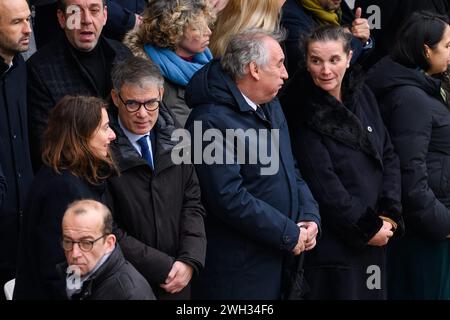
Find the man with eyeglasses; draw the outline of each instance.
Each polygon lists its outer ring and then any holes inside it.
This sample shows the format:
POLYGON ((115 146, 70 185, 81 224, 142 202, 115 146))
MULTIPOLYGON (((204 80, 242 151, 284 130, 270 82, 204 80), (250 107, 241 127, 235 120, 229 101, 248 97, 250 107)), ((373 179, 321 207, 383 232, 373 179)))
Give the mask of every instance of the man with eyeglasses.
POLYGON ((205 263, 206 241, 204 226, 204 209, 200 200, 200 189, 193 166, 185 164, 175 165, 171 157, 174 147, 180 142, 171 140, 172 133, 179 127, 173 115, 161 100, 164 93, 164 81, 157 66, 148 59, 132 57, 116 65, 112 72, 113 89, 110 94, 115 107, 110 108, 110 124, 118 137, 111 144, 111 150, 119 168, 120 175, 109 179, 108 184, 108 204, 114 214, 114 218, 118 226, 116 234, 125 256, 147 280, 153 288, 157 299, 190 299, 190 282, 193 276, 198 273, 205 263))
POLYGON ((112 233, 113 218, 108 208, 101 203, 93 200, 79 200, 68 206, 62 221, 62 237, 61 244, 67 260, 67 265, 60 266, 67 271, 66 284, 66 291, 69 299, 76 300, 156 300, 153 292, 147 281, 130 263, 126 261, 119 247, 116 243, 116 238, 112 233))

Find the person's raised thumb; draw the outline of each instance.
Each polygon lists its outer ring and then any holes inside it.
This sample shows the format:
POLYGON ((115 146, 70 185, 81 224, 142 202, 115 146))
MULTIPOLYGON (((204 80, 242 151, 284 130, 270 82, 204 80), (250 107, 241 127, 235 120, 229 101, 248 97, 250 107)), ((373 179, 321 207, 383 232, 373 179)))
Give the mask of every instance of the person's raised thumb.
POLYGON ((355 12, 355 19, 357 19, 361 18, 362 12, 362 11, 361 7, 358 7, 355 12))

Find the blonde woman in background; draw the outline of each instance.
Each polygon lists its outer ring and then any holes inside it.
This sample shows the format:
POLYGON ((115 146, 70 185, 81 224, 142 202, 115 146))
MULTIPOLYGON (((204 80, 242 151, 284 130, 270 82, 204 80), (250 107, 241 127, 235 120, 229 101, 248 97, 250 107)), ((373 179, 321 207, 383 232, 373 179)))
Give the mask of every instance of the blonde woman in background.
POLYGON ((210 49, 215 57, 222 57, 232 36, 241 32, 246 29, 261 28, 267 31, 272 32, 279 28, 279 17, 281 8, 286 0, 260 0, 256 1, 240 0, 229 0, 224 9, 218 13, 217 18, 210 41, 210 49))

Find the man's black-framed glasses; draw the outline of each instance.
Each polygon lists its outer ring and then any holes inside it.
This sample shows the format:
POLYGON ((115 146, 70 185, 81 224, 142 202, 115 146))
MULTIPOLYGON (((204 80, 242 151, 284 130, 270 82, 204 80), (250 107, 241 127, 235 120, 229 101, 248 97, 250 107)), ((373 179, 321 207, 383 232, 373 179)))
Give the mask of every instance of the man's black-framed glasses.
POLYGON ((158 109, 161 102, 160 98, 156 99, 151 99, 147 101, 141 102, 140 102, 133 100, 128 100, 124 101, 119 92, 118 95, 119 98, 125 107, 128 112, 137 112, 143 105, 146 111, 154 111, 158 109))
POLYGON ((66 251, 72 251, 75 243, 79 246, 80 250, 84 252, 90 252, 93 248, 94 244, 99 240, 103 238, 109 234, 104 234, 98 238, 93 240, 89 240, 85 239, 79 241, 75 241, 65 238, 61 239, 61 244, 62 248, 66 251))

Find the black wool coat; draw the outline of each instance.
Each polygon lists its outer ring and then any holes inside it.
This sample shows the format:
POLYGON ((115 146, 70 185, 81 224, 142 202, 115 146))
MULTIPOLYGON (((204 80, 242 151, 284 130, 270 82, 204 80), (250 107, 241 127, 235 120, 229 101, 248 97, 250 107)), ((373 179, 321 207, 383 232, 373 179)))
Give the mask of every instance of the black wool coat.
MULTIPOLYGON (((17 54, 13 59, 13 64, 10 69, 0 56, 0 165, 3 172, 3 185, 0 189, 0 222, 0 278, 5 277, 13 278, 15 270, 20 223, 20 218, 23 214, 26 196, 33 178, 29 148, 27 116, 26 77, 26 65, 21 55, 17 54)), ((0 177, 0 187, 2 182, 0 177)))
POLYGON ((348 72, 342 85, 343 99, 342 103, 323 90, 314 85, 308 73, 304 71, 297 74, 287 89, 282 100, 284 107, 297 110, 291 121, 292 126, 294 151, 305 179, 318 202, 322 219, 323 234, 315 249, 305 254, 305 275, 311 289, 308 299, 386 299, 385 280, 385 248, 366 245, 369 240, 378 232, 382 225, 381 216, 387 216, 396 222, 403 229, 400 198, 400 176, 399 163, 380 115, 375 97, 356 72, 348 72), (379 266, 381 273, 381 290, 370 290, 366 285, 368 277, 367 270, 372 265, 379 266))
POLYGON ((65 283, 61 278, 57 270, 57 265, 65 261, 64 252, 60 244, 61 236, 61 226, 63 215, 69 204, 77 200, 86 199, 91 199, 103 202, 103 196, 106 189, 106 182, 94 185, 81 178, 74 176, 70 172, 63 170, 59 174, 49 167, 43 166, 38 173, 32 183, 23 219, 23 223, 20 237, 14 299, 20 300, 27 299, 66 299, 65 283))

